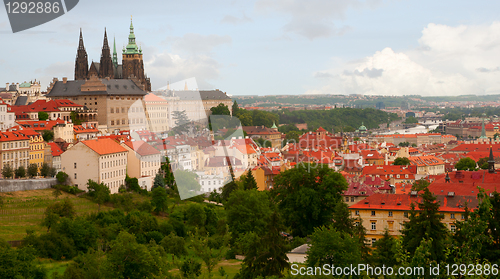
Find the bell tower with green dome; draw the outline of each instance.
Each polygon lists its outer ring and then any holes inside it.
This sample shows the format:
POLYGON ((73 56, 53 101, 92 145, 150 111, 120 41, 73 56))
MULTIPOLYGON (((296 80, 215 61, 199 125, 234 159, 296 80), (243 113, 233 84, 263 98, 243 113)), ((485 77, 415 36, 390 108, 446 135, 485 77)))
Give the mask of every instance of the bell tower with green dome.
POLYGON ((144 65, 143 60, 142 49, 138 48, 134 31, 133 22, 131 17, 130 32, 128 38, 128 42, 127 46, 123 49, 122 58, 122 78, 127 79, 136 79, 141 82, 144 87, 144 90, 151 91, 151 87, 149 79, 147 79, 144 73, 144 65))

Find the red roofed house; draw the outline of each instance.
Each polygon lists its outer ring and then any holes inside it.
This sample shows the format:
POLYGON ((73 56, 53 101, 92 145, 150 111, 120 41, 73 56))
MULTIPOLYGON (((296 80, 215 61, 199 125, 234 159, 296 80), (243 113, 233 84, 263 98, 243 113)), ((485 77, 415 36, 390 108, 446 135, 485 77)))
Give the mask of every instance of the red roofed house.
POLYGON ((409 159, 412 165, 416 165, 417 167, 417 174, 428 175, 436 175, 445 173, 445 162, 435 156, 431 155, 427 156, 410 156, 409 159))
MULTIPOLYGON (((403 223, 409 220, 408 213, 411 209, 411 204, 414 203, 417 211, 418 209, 417 203, 421 202, 421 198, 417 196, 417 193, 413 192, 410 194, 383 194, 377 193, 370 196, 349 207, 352 216, 359 217, 363 220, 363 225, 367 231, 366 237, 372 244, 382 237, 386 227, 391 235, 401 235, 400 231, 403 227, 403 223)), ((436 199, 440 206, 439 210, 444 216, 443 223, 452 231, 456 230, 455 221, 464 219, 465 205, 469 208, 475 208, 477 205, 477 199, 475 195, 463 196, 456 195, 452 197, 440 195, 436 199)))
POLYGON ((141 140, 137 141, 130 141, 122 142, 121 146, 125 148, 128 152, 127 159, 128 162, 127 167, 127 172, 130 177, 137 178, 141 187, 150 191, 153 184, 154 178, 159 171, 161 162, 161 155, 159 151, 147 143, 141 140))
POLYGON ((52 155, 52 167, 56 169, 57 173, 61 171, 61 156, 60 156, 63 152, 63 151, 57 143, 52 142, 47 144, 50 146, 52 155))
POLYGON ((79 142, 61 154, 61 163, 62 171, 68 174, 72 184, 83 190, 87 191, 87 182, 90 179, 98 183, 103 183, 108 186, 112 194, 117 193, 120 186, 125 184, 125 180, 127 169, 127 157, 128 151, 117 142, 108 138, 103 139, 89 140, 79 142))
POLYGON ((96 126, 89 125, 85 123, 81 125, 73 125, 73 131, 75 135, 77 141, 87 140, 96 138, 99 133, 99 131, 96 126))
POLYGON ((300 136, 298 145, 301 149, 316 150, 322 149, 339 150, 342 146, 342 137, 338 137, 334 136, 321 127, 314 132, 307 132, 300 136))
POLYGON ((282 143, 281 132, 278 131, 277 127, 275 128, 268 128, 264 126, 243 126, 242 128, 244 132, 246 132, 249 137, 253 139, 261 138, 265 140, 270 142, 272 147, 275 148, 281 148, 282 143))
POLYGON ((11 132, 0 132, 0 154, 1 152, 0 161, 0 165, 2 168, 9 164, 13 169, 17 169, 19 166, 23 166, 27 168, 29 163, 30 145, 30 138, 23 134, 18 131, 11 132))
POLYGON ((363 176, 367 176, 372 178, 376 178, 378 177, 385 181, 391 181, 391 183, 401 183, 399 182, 411 183, 415 181, 415 175, 417 170, 416 166, 411 166, 389 165, 382 166, 365 166, 363 169, 363 176))

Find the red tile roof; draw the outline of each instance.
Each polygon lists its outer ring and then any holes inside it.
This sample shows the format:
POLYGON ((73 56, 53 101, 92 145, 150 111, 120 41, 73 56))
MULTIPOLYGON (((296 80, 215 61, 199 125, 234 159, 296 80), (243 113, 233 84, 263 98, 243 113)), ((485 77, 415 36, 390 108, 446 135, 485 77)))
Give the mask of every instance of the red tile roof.
POLYGON ((21 132, 17 131, 13 132, 0 132, 0 142, 6 142, 24 140, 29 140, 29 137, 25 135, 21 132))
MULTIPOLYGON (((349 207, 351 209, 360 209, 391 210, 398 211, 396 210, 409 211, 411 208, 411 204, 415 203, 415 209, 418 210, 418 203, 422 201, 420 197, 407 194, 390 194, 376 193, 349 207)), ((454 197, 440 196, 436 196, 436 202, 440 203, 439 211, 444 212, 465 212, 465 204, 470 209, 474 209, 478 204, 476 196, 472 195, 467 196, 455 195, 454 197)))
POLYGON ((83 145, 84 144, 100 155, 104 155, 122 152, 127 152, 127 150, 115 141, 111 139, 107 138, 103 139, 91 140, 82 141, 83 145))
POLYGON ((61 148, 60 149, 59 145, 53 142, 47 144, 51 147, 52 156, 54 157, 59 156, 63 153, 63 152, 61 148))

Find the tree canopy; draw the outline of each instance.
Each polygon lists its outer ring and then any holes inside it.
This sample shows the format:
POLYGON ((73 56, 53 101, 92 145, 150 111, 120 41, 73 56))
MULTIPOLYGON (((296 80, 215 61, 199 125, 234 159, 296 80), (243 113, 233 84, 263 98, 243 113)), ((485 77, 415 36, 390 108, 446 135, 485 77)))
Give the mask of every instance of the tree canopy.
POLYGON ((314 232, 314 228, 329 224, 331 221, 333 212, 337 203, 341 202, 341 195, 343 191, 347 189, 347 183, 344 177, 339 173, 322 164, 317 166, 298 164, 296 167, 283 172, 275 177, 274 187, 271 191, 272 196, 276 201, 283 217, 285 225, 291 227, 293 235, 304 237, 314 232))

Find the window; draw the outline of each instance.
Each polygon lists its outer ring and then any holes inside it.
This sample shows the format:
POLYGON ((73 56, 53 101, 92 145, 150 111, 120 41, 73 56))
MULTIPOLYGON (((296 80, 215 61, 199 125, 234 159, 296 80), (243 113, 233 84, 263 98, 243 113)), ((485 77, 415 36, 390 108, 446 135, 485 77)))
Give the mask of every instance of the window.
POLYGON ((375 211, 371 211, 371 216, 375 216, 375 211))
POLYGON ((371 242, 373 247, 376 242, 376 239, 374 238, 371 239, 371 242))
POLYGON ((354 202, 354 197, 351 197, 351 202, 354 202))
MULTIPOLYGON (((75 170, 77 167, 77 163, 75 161, 74 166, 75 170)), ((76 175, 76 174, 75 173, 75 175, 76 175)))
POLYGON ((74 173, 74 179, 77 179, 77 173, 74 173))
POLYGON ((453 213, 451 213, 450 216, 451 219, 455 219, 455 214, 453 213))
POLYGON ((465 218, 465 214, 461 214, 461 219, 464 220, 465 218))
POLYGON ((356 210, 355 213, 355 215, 359 215, 359 210, 356 210))
POLYGON ((393 212, 391 211, 389 211, 388 215, 389 217, 393 217, 393 212))
POLYGON ((451 225, 450 229, 451 231, 451 232, 455 233, 456 231, 456 226, 455 225, 451 225))
POLYGON ((376 230, 376 222, 371 222, 371 230, 376 230))
POLYGON ((114 113, 114 108, 111 108, 110 111, 110 113, 114 113))
POLYGON ((347 202, 349 202, 349 197, 346 197, 345 200, 347 202))
POLYGON ((408 212, 404 212, 404 217, 408 218, 408 212))

